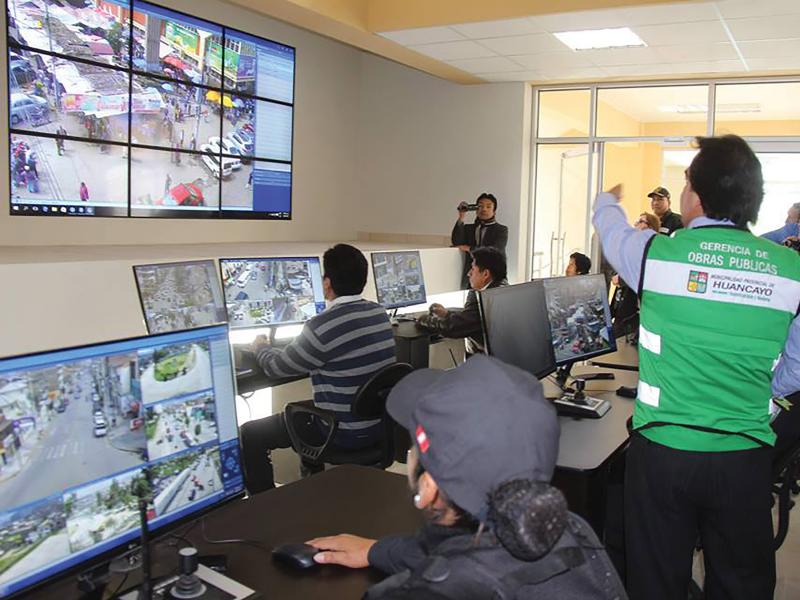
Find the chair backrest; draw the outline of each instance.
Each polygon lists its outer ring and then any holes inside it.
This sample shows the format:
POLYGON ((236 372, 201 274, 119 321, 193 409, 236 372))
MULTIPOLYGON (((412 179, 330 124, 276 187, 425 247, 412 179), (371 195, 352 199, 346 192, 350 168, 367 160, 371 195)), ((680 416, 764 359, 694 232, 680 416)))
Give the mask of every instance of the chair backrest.
POLYGON ((383 416, 387 399, 392 388, 404 377, 413 371, 413 367, 406 363, 395 363, 382 369, 375 374, 357 390, 351 409, 352 414, 362 419, 370 419, 379 418, 383 416))

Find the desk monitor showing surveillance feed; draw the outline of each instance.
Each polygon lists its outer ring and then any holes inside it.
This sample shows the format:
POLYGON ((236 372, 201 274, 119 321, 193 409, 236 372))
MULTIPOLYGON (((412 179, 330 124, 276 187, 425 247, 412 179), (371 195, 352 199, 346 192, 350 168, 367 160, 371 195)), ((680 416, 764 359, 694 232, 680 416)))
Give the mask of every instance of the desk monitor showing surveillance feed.
POLYGON ((613 374, 597 374, 578 378, 575 390, 565 388, 571 366, 576 362, 615 351, 616 342, 612 334, 612 324, 604 276, 600 274, 543 279, 545 298, 555 360, 559 369, 557 377, 559 385, 566 391, 556 402, 557 407, 564 415, 574 409, 575 414, 584 412, 588 408, 596 415, 582 414, 578 416, 601 416, 611 407, 607 402, 583 395, 583 385, 586 380, 613 378, 613 374))
POLYGON ((295 257, 291 258, 235 258, 219 259, 228 318, 231 329, 263 327, 303 323, 326 309, 319 257, 295 257))
POLYGON ((149 486, 153 498, 146 515, 150 530, 158 534, 244 493, 227 326, 217 326, 0 359, 0 437, 2 448, 0 467, 0 596, 21 595, 48 580, 99 565, 140 539, 140 515, 136 490, 149 486))
POLYGON ((196 328, 226 322, 227 318, 222 292, 212 259, 199 261, 138 265, 133 267, 138 290, 148 332, 152 334, 196 328))
POLYGON ((546 309, 544 289, 541 280, 516 285, 496 287, 479 292, 479 304, 486 350, 488 354, 533 374, 538 378, 542 378, 555 371, 556 367, 546 309))
POLYGON ((372 264, 378 303, 387 309, 394 309, 421 304, 426 303, 426 295, 421 262, 419 251, 398 251, 394 252, 375 252, 371 253, 372 264))

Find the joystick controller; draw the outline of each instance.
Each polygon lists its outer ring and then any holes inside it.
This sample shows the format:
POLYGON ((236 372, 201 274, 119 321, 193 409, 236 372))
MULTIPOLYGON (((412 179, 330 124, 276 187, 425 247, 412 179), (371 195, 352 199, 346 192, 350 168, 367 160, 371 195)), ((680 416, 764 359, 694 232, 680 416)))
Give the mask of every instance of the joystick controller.
POLYGON ((170 590, 170 597, 180 599, 190 599, 202 597, 206 591, 206 587, 197 575, 198 563, 198 552, 196 548, 192 547, 187 547, 179 550, 179 577, 177 581, 170 590))

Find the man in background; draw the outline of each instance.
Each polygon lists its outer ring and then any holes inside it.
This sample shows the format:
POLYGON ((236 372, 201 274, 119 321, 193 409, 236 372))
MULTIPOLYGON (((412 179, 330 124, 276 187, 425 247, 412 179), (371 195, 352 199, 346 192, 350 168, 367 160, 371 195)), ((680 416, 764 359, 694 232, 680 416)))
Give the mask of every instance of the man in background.
POLYGON ((670 235, 677 230, 683 228, 681 215, 671 211, 671 204, 670 193, 665 187, 656 187, 648 196, 651 200, 651 207, 656 216, 660 219, 660 228, 658 232, 666 235, 670 235))
POLYGON ((570 255, 570 259, 565 271, 565 276, 569 277, 571 276, 584 275, 589 273, 591 269, 591 259, 587 256, 579 252, 575 252, 570 255))
POLYGON ((761 237, 780 244, 785 242, 789 238, 800 236, 800 202, 794 204, 788 209, 787 216, 784 227, 762 234, 761 237))
POLYGON ((500 224, 496 220, 497 200, 492 193, 482 193, 477 199, 476 218, 473 224, 464 224, 464 217, 467 211, 467 204, 463 202, 458 206, 458 218, 451 234, 451 243, 465 253, 461 289, 470 289, 468 274, 472 265, 472 259, 470 253, 477 248, 486 247, 494 247, 505 256, 508 239, 508 227, 500 224))

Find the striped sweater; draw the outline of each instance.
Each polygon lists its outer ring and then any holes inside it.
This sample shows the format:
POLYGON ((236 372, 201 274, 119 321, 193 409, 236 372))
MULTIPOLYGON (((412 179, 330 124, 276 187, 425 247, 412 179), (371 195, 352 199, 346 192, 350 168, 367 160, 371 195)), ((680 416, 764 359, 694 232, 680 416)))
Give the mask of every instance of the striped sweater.
POLYGON ((256 356, 259 364, 268 376, 288 376, 308 373, 311 377, 314 405, 318 408, 335 412, 339 423, 334 442, 343 447, 363 447, 375 443, 381 434, 380 420, 359 420, 350 412, 355 393, 375 372, 396 361, 393 331, 385 311, 379 304, 356 297, 347 297, 306 322, 300 335, 282 350, 264 346, 257 349, 256 356))

